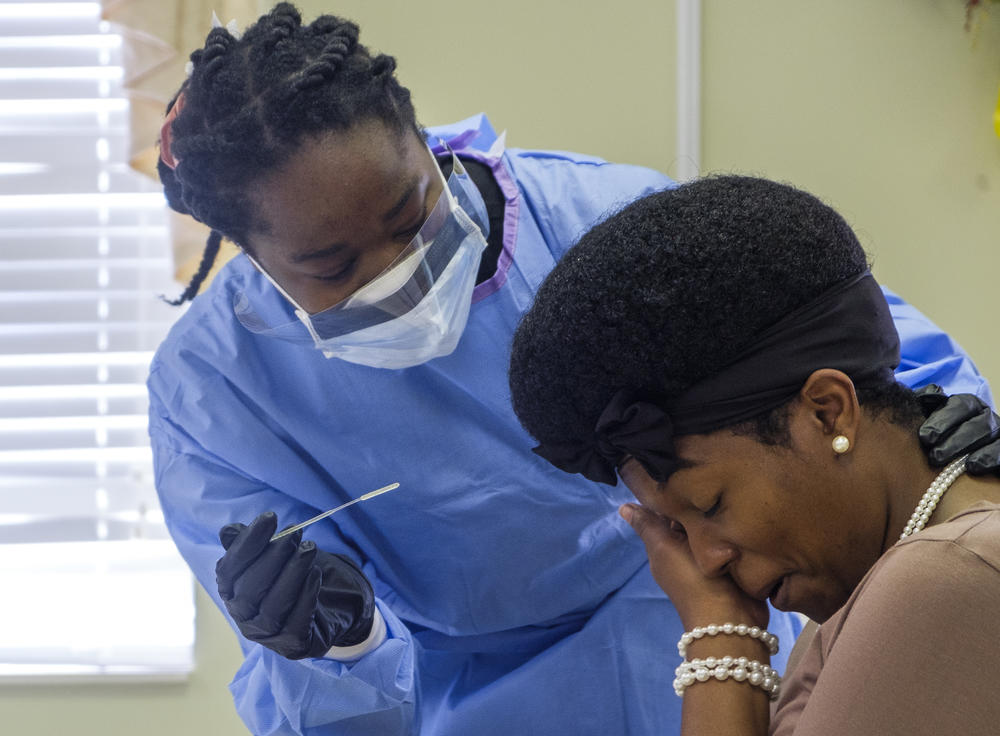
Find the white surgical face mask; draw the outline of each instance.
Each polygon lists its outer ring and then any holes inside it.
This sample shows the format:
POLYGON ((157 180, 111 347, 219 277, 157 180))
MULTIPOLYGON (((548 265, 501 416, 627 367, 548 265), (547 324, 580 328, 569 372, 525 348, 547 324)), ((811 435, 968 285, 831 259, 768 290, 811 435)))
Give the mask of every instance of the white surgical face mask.
MULTIPOLYGON (((458 343, 467 321, 481 256, 486 244, 487 219, 482 199, 458 158, 453 155, 454 169, 444 185, 441 196, 419 232, 393 263, 378 276, 342 302, 311 316, 254 261, 258 269, 294 307, 296 316, 306 328, 315 346, 327 356, 373 367, 394 369, 410 367, 451 353, 458 343), (459 202, 460 197, 478 216, 480 224, 473 220, 459 202)), ((276 332, 260 326, 260 320, 247 303, 236 304, 237 314, 245 325, 256 332, 276 332)))

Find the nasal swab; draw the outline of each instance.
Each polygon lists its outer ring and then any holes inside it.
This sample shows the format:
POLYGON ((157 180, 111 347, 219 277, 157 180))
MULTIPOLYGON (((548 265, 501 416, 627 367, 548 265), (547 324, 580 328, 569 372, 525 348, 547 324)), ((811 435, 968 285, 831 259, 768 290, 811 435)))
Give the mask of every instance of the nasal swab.
POLYGON ((343 509, 356 503, 370 499, 374 497, 398 488, 401 485, 397 482, 364 494, 361 496, 330 510, 324 512, 303 522, 283 530, 275 534, 269 541, 274 541, 310 525, 327 517, 343 509))

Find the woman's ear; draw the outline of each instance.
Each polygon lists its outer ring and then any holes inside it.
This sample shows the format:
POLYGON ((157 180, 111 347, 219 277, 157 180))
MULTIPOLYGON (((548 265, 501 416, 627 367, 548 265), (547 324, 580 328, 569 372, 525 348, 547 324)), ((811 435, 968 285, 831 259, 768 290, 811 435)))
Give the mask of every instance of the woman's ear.
POLYGON ((801 410, 806 414, 809 424, 827 440, 836 454, 842 454, 854 446, 857 431, 861 416, 861 412, 854 386, 850 378, 841 371, 833 369, 821 369, 814 372, 807 378, 798 395, 801 410))

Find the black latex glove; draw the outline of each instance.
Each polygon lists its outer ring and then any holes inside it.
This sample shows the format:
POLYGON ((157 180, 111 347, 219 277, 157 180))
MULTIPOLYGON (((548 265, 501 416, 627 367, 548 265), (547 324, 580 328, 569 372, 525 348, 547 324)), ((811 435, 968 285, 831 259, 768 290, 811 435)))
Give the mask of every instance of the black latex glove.
POLYGON ((301 542, 301 530, 273 542, 269 541, 277 529, 277 516, 272 512, 264 512, 248 526, 238 523, 226 525, 220 531, 220 539, 227 553, 215 565, 219 592, 230 614, 245 637, 261 644, 289 659, 324 656, 332 646, 350 646, 363 642, 371 632, 375 607, 373 591, 369 581, 350 559, 318 550, 312 541, 301 542))
POLYGON ((931 384, 916 391, 924 413, 927 418, 920 428, 919 437, 932 465, 941 466, 968 452, 967 471, 973 475, 1000 473, 1000 417, 986 404, 973 394, 956 394, 948 397, 937 385, 931 384))

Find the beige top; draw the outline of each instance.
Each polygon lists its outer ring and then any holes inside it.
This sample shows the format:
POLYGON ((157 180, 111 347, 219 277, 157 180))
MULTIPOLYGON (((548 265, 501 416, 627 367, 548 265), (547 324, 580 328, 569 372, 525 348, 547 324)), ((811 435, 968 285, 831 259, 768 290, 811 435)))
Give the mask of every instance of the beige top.
POLYGON ((957 734, 963 736, 995 736, 1000 733, 1000 505, 982 501, 948 520, 903 540, 888 550, 865 576, 842 609, 821 626, 793 672, 786 678, 770 724, 774 736, 865 735, 894 736, 957 734))

